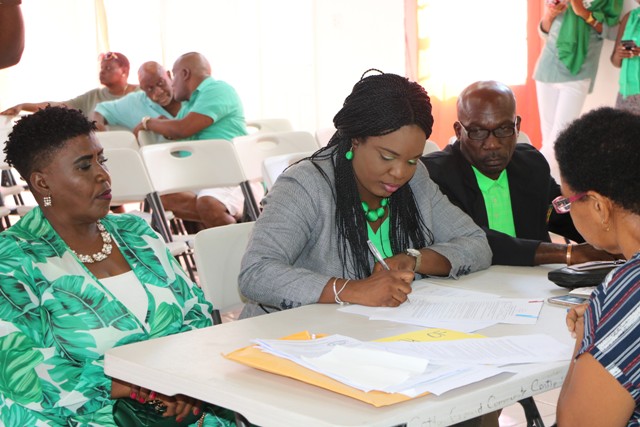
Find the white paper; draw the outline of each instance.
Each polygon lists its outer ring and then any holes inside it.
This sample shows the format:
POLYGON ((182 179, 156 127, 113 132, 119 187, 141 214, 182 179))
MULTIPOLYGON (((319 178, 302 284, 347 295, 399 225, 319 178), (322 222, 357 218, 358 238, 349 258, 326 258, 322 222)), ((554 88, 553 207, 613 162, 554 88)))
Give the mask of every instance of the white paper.
POLYGON ((422 357, 427 357, 432 364, 452 364, 475 365, 480 364, 502 366, 513 364, 532 363, 543 363, 570 360, 573 349, 551 337, 543 334, 533 334, 531 335, 507 336, 495 338, 473 338, 460 340, 431 342, 408 342, 402 341, 392 342, 370 343, 384 347, 388 351, 411 355, 418 354, 422 357))
POLYGON ((503 298, 480 300, 475 299, 461 300, 449 298, 435 297, 428 295, 418 294, 411 296, 411 301, 395 308, 373 307, 368 307, 353 305, 340 308, 339 310, 349 313, 368 316, 371 320, 387 320, 432 327, 446 327, 457 330, 467 330, 478 322, 488 325, 499 323, 522 324, 535 324, 543 304, 542 300, 513 299, 503 298), (467 328, 459 328, 448 326, 451 322, 462 324, 467 324, 467 328))
POLYGON ((572 349, 547 335, 533 335, 432 342, 361 342, 352 338, 339 335, 332 335, 324 338, 311 340, 254 340, 263 351, 285 358, 343 383, 364 391, 377 390, 392 393, 400 393, 413 397, 426 392, 438 394, 508 371, 501 366, 512 364, 547 362, 571 359, 572 349))
POLYGON ((482 300, 487 299, 500 298, 500 295, 496 294, 488 293, 477 291, 473 291, 446 286, 429 282, 423 279, 412 284, 413 290, 410 296, 414 295, 423 295, 437 297, 445 297, 459 299, 478 299, 482 300))

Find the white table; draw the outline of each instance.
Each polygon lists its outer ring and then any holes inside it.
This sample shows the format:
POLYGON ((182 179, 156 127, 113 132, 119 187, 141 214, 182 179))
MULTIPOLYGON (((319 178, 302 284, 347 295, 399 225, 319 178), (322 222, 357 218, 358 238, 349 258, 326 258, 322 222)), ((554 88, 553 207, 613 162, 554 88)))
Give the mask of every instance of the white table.
MULTIPOLYGON (((220 355, 248 345, 253 338, 276 338, 305 330, 315 333, 338 333, 364 340, 371 340, 419 329, 413 326, 384 321, 370 321, 364 317, 337 312, 338 305, 317 304, 148 341, 115 348, 106 354, 105 370, 108 375, 169 395, 183 394, 242 413, 250 422, 263 426, 394 426, 405 423, 409 426, 445 426, 511 405, 522 399, 561 386, 568 366, 568 362, 515 366, 516 374, 504 374, 437 396, 429 395, 386 407, 378 408, 351 398, 288 378, 264 372, 225 359, 220 355)), ((438 280, 438 283, 455 287, 497 293, 507 297, 539 299, 565 294, 565 290, 548 281, 546 275, 553 266, 531 268, 495 266, 488 270, 472 274, 459 280, 438 280)), ((564 324, 566 308, 544 304, 537 325, 498 325, 479 331, 488 336, 546 333, 565 343, 573 344, 564 324)))

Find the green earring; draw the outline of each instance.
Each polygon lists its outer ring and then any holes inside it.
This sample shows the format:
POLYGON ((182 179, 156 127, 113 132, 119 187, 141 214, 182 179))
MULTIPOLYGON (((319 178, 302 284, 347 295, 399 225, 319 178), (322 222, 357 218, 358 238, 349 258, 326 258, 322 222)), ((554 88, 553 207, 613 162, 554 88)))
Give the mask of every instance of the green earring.
POLYGON ((351 161, 353 158, 353 149, 351 148, 350 150, 345 153, 345 158, 349 161, 351 161))

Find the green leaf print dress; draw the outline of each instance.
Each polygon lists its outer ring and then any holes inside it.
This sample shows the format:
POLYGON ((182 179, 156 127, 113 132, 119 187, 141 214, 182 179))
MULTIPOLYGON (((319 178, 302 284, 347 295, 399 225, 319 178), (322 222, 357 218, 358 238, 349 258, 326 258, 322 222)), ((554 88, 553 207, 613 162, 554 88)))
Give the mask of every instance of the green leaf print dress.
MULTIPOLYGON (((142 286, 148 298, 148 309, 144 321, 140 320, 87 270, 47 221, 39 208, 35 208, 17 223, 0 235, 0 425, 10 427, 41 426, 115 426, 112 415, 111 379, 104 374, 103 361, 105 351, 117 346, 182 332, 211 325, 211 304, 206 301, 200 289, 191 282, 159 237, 142 219, 129 215, 107 215, 102 222, 117 244, 139 282, 131 286, 142 286)), ((208 414, 203 423, 207 426, 234 425, 230 411, 221 410, 218 415, 208 414)))

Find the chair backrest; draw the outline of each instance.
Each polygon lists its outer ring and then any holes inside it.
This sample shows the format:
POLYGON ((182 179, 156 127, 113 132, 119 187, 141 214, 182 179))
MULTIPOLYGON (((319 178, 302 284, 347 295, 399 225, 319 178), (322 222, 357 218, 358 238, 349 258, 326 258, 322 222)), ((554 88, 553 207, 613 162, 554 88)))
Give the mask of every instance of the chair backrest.
POLYGON ((262 179, 262 162, 268 157, 299 152, 315 151, 319 148, 313 135, 307 132, 297 131, 283 132, 263 134, 257 134, 233 138, 233 143, 237 152, 245 174, 248 180, 262 179))
MULTIPOLYGON (((531 144, 531 141, 527 134, 522 131, 520 131, 517 139, 517 143, 526 143, 531 144)), ((453 144, 457 139, 458 138, 454 135, 452 136, 451 136, 449 140, 449 144, 453 144)))
POLYGON ((153 132, 146 130, 140 130, 138 133, 138 142, 140 146, 150 145, 155 144, 160 142, 160 140, 159 135, 153 132))
POLYGON ((111 131, 96 132, 95 135, 103 148, 129 148, 137 150, 139 146, 138 142, 135 136, 131 131, 123 130, 109 130, 111 131))
POLYGON ((315 135, 318 145, 322 147, 326 146, 329 142, 331 138, 336 132, 336 128, 332 126, 327 127, 316 129, 315 135))
POLYGON ((529 137, 525 132, 521 131, 520 131, 518 136, 517 143, 524 143, 529 144, 531 145, 532 143, 529 137))
POLYGON ((165 194, 186 191, 195 191, 206 188, 229 187, 238 185, 246 180, 232 142, 224 140, 199 140, 197 141, 183 141, 143 146, 140 150, 154 187, 159 194, 165 194))
POLYGON ((273 119, 263 119, 247 120, 246 123, 247 130, 249 134, 262 133, 285 132, 294 130, 289 120, 280 118, 275 118, 273 119))
POLYGON ((104 147, 104 155, 108 160, 106 164, 110 172, 111 178, 112 205, 120 205, 126 203, 139 202, 145 200, 146 196, 155 191, 142 158, 138 150, 129 148, 114 148, 104 147))
POLYGON ((288 167, 296 162, 313 154, 313 151, 309 151, 305 152, 299 152, 286 154, 265 158, 262 164, 262 172, 263 180, 267 189, 271 188, 280 174, 288 167))
POLYGON ((427 140, 423 151, 423 155, 426 155, 432 152, 439 151, 440 147, 435 142, 431 140, 427 140))
POLYGON ((153 186, 140 153, 138 149, 124 148, 104 148, 104 155, 108 160, 107 164, 111 177, 111 205, 116 206, 120 204, 147 201, 151 210, 152 224, 160 233, 167 242, 172 241, 163 205, 153 186))
POLYGON ((194 250, 196 264, 201 287, 207 300, 213 304, 215 309, 223 311, 236 308, 242 304, 242 298, 238 286, 238 277, 240 270, 241 259, 245 251, 254 222, 247 222, 234 224, 206 229, 196 234, 194 250))

